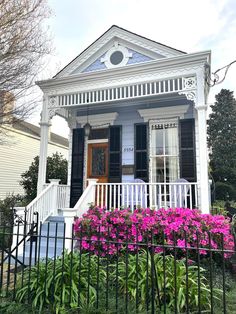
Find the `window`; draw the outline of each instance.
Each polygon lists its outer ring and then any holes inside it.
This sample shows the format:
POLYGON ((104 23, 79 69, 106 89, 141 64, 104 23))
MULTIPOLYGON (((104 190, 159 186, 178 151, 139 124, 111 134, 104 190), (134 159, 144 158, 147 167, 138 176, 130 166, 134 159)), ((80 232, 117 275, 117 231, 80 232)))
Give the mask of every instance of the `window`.
POLYGON ((123 53, 120 51, 116 51, 112 53, 110 57, 110 61, 113 65, 117 65, 121 63, 124 57, 123 53))
POLYGON ((150 127, 151 137, 150 143, 151 173, 151 178, 152 182, 165 182, 163 183, 174 182, 179 176, 179 160, 178 129, 178 125, 177 120, 170 120, 166 121, 159 121, 156 123, 152 123, 150 127))

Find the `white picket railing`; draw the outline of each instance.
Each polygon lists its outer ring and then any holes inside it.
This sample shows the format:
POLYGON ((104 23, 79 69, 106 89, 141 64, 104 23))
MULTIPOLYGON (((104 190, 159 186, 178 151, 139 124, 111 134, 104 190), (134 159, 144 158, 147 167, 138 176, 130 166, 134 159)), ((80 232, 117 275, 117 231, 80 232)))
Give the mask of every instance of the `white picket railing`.
POLYGON ((69 186, 65 185, 59 185, 52 182, 44 187, 43 191, 30 203, 26 206, 27 218, 27 222, 30 223, 34 220, 34 213, 37 212, 38 216, 39 222, 43 222, 51 215, 58 215, 58 209, 62 209, 69 206, 69 186))
POLYGON ((70 187, 69 185, 61 185, 61 184, 57 186, 57 208, 60 209, 67 208, 69 207, 69 203, 70 187))
POLYGON ((198 208, 198 183, 177 183, 96 183, 95 197, 93 202, 95 206, 110 208, 129 208, 133 209, 139 207, 147 208, 148 207, 158 209, 158 208, 179 207, 198 208))

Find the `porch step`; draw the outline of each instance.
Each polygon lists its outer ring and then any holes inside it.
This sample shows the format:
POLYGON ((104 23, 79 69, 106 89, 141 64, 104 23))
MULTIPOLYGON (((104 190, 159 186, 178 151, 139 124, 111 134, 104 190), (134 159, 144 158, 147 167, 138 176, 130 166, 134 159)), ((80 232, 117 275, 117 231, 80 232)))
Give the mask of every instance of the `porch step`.
POLYGON ((35 256, 37 261, 38 257, 40 260, 51 259, 55 257, 60 256, 63 250, 64 242, 64 231, 65 225, 63 216, 51 216, 39 227, 37 239, 37 243, 33 239, 32 243, 29 239, 25 244, 24 254, 18 256, 18 259, 26 265, 35 265, 35 256))

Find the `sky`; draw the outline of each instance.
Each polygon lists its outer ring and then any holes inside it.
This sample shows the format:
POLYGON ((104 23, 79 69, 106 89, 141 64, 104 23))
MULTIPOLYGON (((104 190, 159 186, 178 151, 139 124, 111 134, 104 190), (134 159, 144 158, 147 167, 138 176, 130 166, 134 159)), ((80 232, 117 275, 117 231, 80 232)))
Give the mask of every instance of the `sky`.
MULTIPOLYGON (((46 68, 39 75, 39 79, 47 79, 54 75, 114 24, 141 35, 174 48, 190 53, 205 50, 212 50, 212 73, 236 59, 236 0, 136 0, 69 0, 65 1, 53 0, 47 0, 53 14, 46 23, 52 38, 53 54, 48 58, 46 68)), ((208 102, 209 106, 214 102, 214 96, 223 88, 230 89, 236 93, 236 63, 230 67, 224 82, 212 88, 208 102)), ((52 131, 67 136, 68 131, 66 122, 59 118, 53 118, 52 131)), ((39 123, 39 111, 31 118, 33 123, 39 123)))

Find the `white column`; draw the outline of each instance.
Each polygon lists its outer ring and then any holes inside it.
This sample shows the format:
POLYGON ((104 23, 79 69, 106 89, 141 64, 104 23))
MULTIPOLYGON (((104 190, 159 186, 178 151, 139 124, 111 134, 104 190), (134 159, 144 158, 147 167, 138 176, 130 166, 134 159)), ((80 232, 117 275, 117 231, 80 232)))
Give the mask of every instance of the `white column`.
POLYGON ((49 128, 51 125, 49 121, 48 110, 48 97, 44 97, 43 102, 43 106, 41 115, 40 130, 40 144, 39 165, 38 176, 37 191, 37 195, 39 195, 43 189, 43 186, 46 182, 46 172, 47 160, 48 142, 49 128))
POLYGON ((209 183, 208 170, 208 160, 207 137, 207 105, 205 104, 204 85, 204 77, 202 71, 197 77, 197 97, 195 107, 197 111, 198 134, 199 154, 199 175, 200 193, 199 198, 200 202, 199 206, 200 210, 204 213, 209 213, 210 205, 209 183))
POLYGON ((69 133, 69 143, 68 160, 68 166, 67 181, 67 185, 70 185, 71 181, 71 176, 72 160, 72 148, 73 144, 72 146, 73 136, 73 129, 70 128, 69 133))
MULTIPOLYGON (((72 162, 72 158, 73 140, 73 129, 76 128, 76 113, 72 111, 70 113, 69 111, 69 116, 67 120, 68 126, 70 128, 69 133, 69 143, 68 160, 68 166, 67 181, 67 185, 71 186, 71 178, 72 162)), ((70 189, 67 196, 68 203, 68 207, 69 207, 70 193, 70 189)))

